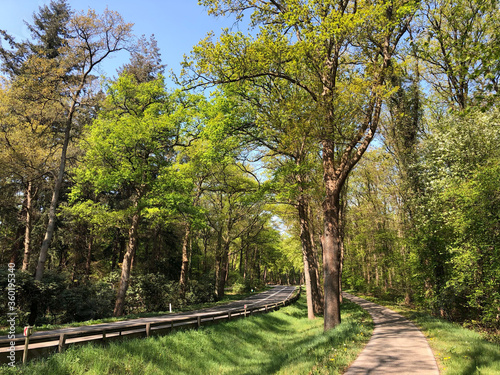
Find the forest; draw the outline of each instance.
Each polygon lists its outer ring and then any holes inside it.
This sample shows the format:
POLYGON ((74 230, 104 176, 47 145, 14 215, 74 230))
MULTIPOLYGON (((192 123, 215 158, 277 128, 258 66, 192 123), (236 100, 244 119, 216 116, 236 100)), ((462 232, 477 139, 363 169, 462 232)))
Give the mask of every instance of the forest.
MULTIPOLYGON (((498 1, 462 0, 199 0, 210 15, 223 16, 248 24, 248 33, 226 28, 218 38, 209 35, 194 46, 187 46, 182 73, 169 79, 155 37, 133 35, 133 25, 111 10, 100 13, 72 9, 67 0, 54 0, 36 10, 27 24, 32 36, 29 40, 17 40, 6 30, 0 30, 0 286, 7 291, 9 265, 15 265, 16 302, 19 324, 63 323, 160 310, 222 299, 227 289, 250 292, 269 283, 306 284, 308 317, 323 316, 325 331, 341 323, 342 289, 381 296, 430 310, 438 316, 481 329, 500 331, 500 114, 498 109, 500 70, 500 5, 498 1), (120 51, 130 51, 130 60, 109 79, 98 74, 100 63, 120 51)), ((0 326, 6 326, 8 294, 0 296, 0 326)))

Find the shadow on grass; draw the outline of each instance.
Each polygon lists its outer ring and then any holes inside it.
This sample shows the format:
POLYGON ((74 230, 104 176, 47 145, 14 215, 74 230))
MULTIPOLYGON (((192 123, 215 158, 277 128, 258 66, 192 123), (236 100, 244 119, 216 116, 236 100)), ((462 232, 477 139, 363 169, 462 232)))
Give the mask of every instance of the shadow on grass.
POLYGON ((408 315, 413 319, 431 335, 440 338, 439 349, 443 353, 439 353, 443 367, 449 371, 446 373, 459 374, 500 374, 500 345, 492 343, 486 340, 477 332, 466 329, 455 323, 450 322, 418 312, 413 312, 408 315), (448 359, 443 361, 443 357, 448 359))

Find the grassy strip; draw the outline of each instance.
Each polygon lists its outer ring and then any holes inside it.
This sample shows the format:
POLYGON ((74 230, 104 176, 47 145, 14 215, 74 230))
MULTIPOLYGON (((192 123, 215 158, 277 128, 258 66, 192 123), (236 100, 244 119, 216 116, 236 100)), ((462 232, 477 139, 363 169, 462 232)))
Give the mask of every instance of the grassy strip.
POLYGON ((385 306, 401 314, 414 322, 426 336, 436 358, 442 375, 448 374, 453 375, 467 374, 496 375, 500 374, 500 345, 488 341, 480 333, 467 329, 456 323, 435 317, 420 311, 369 296, 360 296, 363 298, 385 306))
POLYGON ((1 367, 0 372, 7 374, 115 374, 288 374, 340 374, 357 356, 371 335, 373 327, 369 315, 356 305, 349 302, 343 304, 343 322, 335 329, 323 334, 323 319, 308 320, 305 298, 303 295, 295 304, 269 314, 259 315, 206 327, 196 330, 182 331, 165 336, 146 339, 135 339, 112 343, 104 347, 92 344, 80 347, 71 347, 65 352, 15 368, 1 367))
MULTIPOLYGON (((78 327, 91 325, 105 323, 141 318, 161 316, 170 314, 170 311, 160 311, 156 312, 146 312, 134 314, 130 314, 118 317, 110 317, 85 321, 62 324, 45 324, 35 327, 34 332, 52 330, 73 327, 78 327)), ((262 292, 271 288, 267 287, 253 293, 235 294, 230 292, 226 292, 224 297, 220 301, 195 304, 184 306, 180 309, 173 310, 172 313, 187 312, 217 306, 244 299, 251 295, 262 292)), ((0 327, 0 336, 9 334, 9 328, 4 326, 5 327, 0 327)), ((20 326, 16 326, 16 333, 22 333, 24 327, 20 326)))

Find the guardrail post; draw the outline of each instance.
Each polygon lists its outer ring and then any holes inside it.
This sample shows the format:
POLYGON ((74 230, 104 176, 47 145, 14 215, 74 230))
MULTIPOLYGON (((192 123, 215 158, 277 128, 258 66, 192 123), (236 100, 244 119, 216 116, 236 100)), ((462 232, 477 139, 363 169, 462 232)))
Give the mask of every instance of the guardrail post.
POLYGON ((146 337, 150 337, 151 327, 151 323, 146 323, 146 337))
POLYGON ((231 313, 229 310, 228 315, 228 322, 231 318, 231 313))
POLYGON ((102 331, 102 342, 105 343, 106 341, 106 331, 102 331))
POLYGON ((61 353, 63 352, 65 348, 66 334, 62 333, 60 335, 58 347, 58 352, 61 353))
POLYGON ((201 325, 201 316, 198 316, 197 319, 197 327, 199 328, 201 325))

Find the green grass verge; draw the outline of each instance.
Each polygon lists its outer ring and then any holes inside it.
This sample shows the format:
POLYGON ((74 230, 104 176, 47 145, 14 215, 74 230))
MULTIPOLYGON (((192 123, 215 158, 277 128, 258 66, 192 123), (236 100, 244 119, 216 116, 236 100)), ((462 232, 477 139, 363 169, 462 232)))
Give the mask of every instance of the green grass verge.
POLYGON ((308 320, 304 294, 296 303, 275 312, 205 327, 198 330, 181 331, 165 336, 146 339, 136 339, 111 343, 104 347, 92 344, 79 347, 69 347, 64 354, 56 354, 48 358, 31 362, 26 366, 19 365, 15 368, 1 367, 0 372, 7 374, 97 374, 272 374, 341 374, 350 363, 355 359, 370 337, 373 329, 372 322, 368 314, 355 304, 346 301, 342 306, 342 324, 327 333, 323 333, 323 319, 308 320))
POLYGON ((471 374, 490 375, 500 375, 500 345, 489 341, 480 333, 472 330, 467 329, 456 323, 435 317, 420 311, 368 296, 360 296, 363 298, 385 306, 403 315, 414 322, 421 330, 427 338, 438 363, 440 371, 442 375, 467 375, 471 374))

